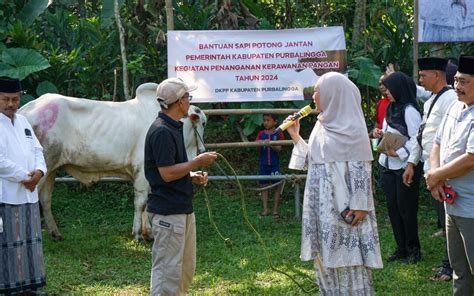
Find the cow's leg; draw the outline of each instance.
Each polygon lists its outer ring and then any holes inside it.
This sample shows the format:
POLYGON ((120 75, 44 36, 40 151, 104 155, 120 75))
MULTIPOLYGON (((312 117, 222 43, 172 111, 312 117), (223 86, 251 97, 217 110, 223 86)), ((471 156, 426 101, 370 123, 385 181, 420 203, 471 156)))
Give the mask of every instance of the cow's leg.
POLYGON ((147 241, 149 241, 153 240, 153 236, 151 226, 151 222, 148 217, 148 213, 145 206, 143 213, 142 211, 142 217, 141 234, 143 239, 147 241))
POLYGON ((142 215, 145 209, 147 199, 149 190, 149 184, 145 177, 143 170, 140 170, 135 177, 134 184, 134 206, 135 210, 134 214, 133 231, 134 239, 139 241, 142 237, 145 239, 150 239, 150 234, 149 230, 143 232, 141 231, 142 223, 148 223, 148 219, 145 212, 143 216, 145 217, 142 222, 142 215))
POLYGON ((58 227, 54 219, 51 208, 52 197, 52 193, 54 186, 56 174, 56 170, 51 170, 53 171, 48 171, 42 183, 39 188, 39 198, 47 230, 51 235, 53 240, 63 240, 63 238, 59 231, 58 227))

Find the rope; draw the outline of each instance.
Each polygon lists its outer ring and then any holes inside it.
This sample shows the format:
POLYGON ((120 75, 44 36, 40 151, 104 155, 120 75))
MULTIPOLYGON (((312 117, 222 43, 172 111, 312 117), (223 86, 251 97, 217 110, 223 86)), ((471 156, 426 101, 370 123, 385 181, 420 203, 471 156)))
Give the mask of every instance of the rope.
POLYGON ((264 187, 259 187, 257 188, 253 187, 247 188, 247 190, 260 192, 263 191, 279 186, 281 183, 282 185, 280 190, 280 194, 282 194, 284 189, 284 187, 286 183, 286 179, 283 179, 275 183, 268 185, 264 187))
MULTIPOLYGON (((242 185, 238 179, 237 174, 233 168, 227 160, 222 154, 218 153, 217 154, 224 162, 230 170, 231 170, 239 189, 240 193, 240 198, 242 211, 244 220, 248 227, 253 231, 262 247, 264 249, 264 253, 267 260, 267 263, 271 270, 277 272, 286 276, 304 292, 307 293, 311 293, 317 290, 318 286, 314 284, 313 279, 307 277, 312 283, 312 288, 306 288, 300 283, 291 275, 286 272, 275 267, 272 260, 271 254, 266 244, 259 233, 250 221, 247 213, 245 198, 242 185)), ((218 234, 222 238, 224 242, 227 247, 231 247, 233 244, 229 238, 225 238, 221 233, 212 217, 209 201, 208 195, 206 189, 203 187, 204 194, 209 217, 211 223, 218 234)), ((218 165, 219 169, 222 170, 222 169, 215 161, 214 163, 218 165)), ((230 176, 228 180, 231 180, 230 176)), ((226 176, 228 175, 224 173, 226 176)))
MULTIPOLYGON (((219 153, 217 154, 225 163, 232 172, 235 178, 235 180, 239 188, 243 216, 245 222, 248 226, 255 234, 258 240, 262 246, 264 250, 265 255, 267 259, 268 265, 273 271, 277 272, 286 276, 304 292, 307 293, 311 293, 317 290, 318 286, 314 284, 314 282, 311 278, 307 277, 312 283, 312 287, 308 289, 301 284, 292 276, 286 272, 279 269, 274 266, 272 260, 271 255, 268 249, 259 232, 255 228, 249 220, 247 211, 246 207, 245 198, 242 186, 238 178, 237 174, 231 165, 223 155, 219 153)), ((227 247, 232 247, 233 243, 230 239, 223 236, 213 218, 209 202, 209 198, 205 187, 203 187, 203 191, 205 196, 205 200, 208 211, 208 215, 211 223, 218 234, 224 242, 227 247)), ((193 124, 194 132, 195 130, 196 142, 200 140, 204 147, 204 141, 201 134, 197 130, 196 126, 193 124)), ((232 179, 228 176, 217 162, 213 162, 223 174, 223 175, 228 177, 228 181, 232 179)), ((297 177, 293 177, 293 181, 299 181, 297 177)))

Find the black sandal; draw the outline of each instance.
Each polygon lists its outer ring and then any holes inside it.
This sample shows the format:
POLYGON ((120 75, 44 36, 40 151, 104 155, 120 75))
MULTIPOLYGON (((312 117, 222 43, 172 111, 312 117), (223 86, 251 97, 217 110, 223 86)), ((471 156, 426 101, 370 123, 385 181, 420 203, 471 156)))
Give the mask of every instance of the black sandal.
POLYGON ((452 269, 447 267, 441 266, 436 271, 435 275, 429 278, 433 281, 443 281, 448 282, 452 280, 452 273, 453 273, 452 269))

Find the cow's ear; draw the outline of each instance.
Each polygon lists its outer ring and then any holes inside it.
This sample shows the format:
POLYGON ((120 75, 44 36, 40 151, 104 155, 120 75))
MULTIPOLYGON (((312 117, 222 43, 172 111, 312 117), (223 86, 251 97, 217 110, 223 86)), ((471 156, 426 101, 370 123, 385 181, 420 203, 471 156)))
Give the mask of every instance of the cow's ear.
POLYGON ((198 119, 200 119, 198 115, 194 114, 190 114, 189 117, 192 122, 196 122, 200 120, 198 119))

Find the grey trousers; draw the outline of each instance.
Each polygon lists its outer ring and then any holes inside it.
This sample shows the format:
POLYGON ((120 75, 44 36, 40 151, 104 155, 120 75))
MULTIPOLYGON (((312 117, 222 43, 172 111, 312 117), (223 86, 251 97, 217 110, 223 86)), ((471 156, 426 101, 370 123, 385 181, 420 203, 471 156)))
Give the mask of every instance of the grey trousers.
POLYGON ((151 283, 150 296, 163 296, 186 295, 187 291, 191 284, 196 265, 196 240, 195 217, 194 213, 190 214, 169 215, 167 216, 149 213, 149 217, 152 221, 152 230, 154 237, 154 243, 152 249, 152 260, 151 283))
POLYGON ((453 268, 453 295, 460 296, 474 295, 474 218, 465 218, 451 215, 447 215, 446 223, 447 235, 448 253, 452 268, 453 268))

